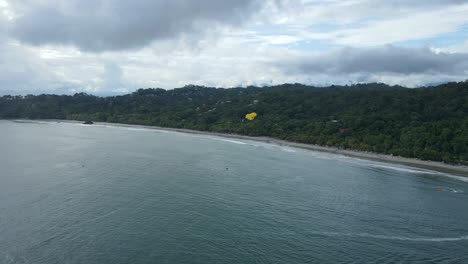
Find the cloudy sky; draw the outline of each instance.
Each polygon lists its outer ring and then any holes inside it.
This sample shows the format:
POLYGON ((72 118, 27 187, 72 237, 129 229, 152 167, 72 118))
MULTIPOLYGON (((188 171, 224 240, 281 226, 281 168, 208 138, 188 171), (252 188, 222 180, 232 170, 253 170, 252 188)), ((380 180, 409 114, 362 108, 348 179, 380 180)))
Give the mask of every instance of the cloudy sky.
POLYGON ((346 84, 369 82, 381 82, 412 87, 468 79, 468 0, 227 0, 0 0, 0 94, 56 93, 61 94, 85 92, 103 95, 128 92, 143 87, 157 87, 169 89, 190 84, 223 87, 255 85, 267 85, 296 82, 315 85, 346 84))

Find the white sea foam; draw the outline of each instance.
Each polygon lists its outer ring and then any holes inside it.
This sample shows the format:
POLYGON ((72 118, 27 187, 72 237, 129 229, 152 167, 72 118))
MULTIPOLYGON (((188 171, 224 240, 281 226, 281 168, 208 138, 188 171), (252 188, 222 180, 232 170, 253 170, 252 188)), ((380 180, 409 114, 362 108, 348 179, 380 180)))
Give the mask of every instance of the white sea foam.
POLYGON ((436 190, 441 191, 456 193, 464 193, 464 191, 462 190, 460 190, 448 187, 440 187, 436 188, 436 190))
POLYGON ((310 151, 309 153, 315 157, 320 159, 331 160, 352 164, 363 167, 374 168, 381 168, 381 169, 405 172, 413 174, 423 174, 440 176, 453 179, 459 181, 468 182, 468 177, 459 176, 448 173, 427 169, 418 168, 397 164, 381 162, 368 160, 361 158, 346 156, 341 154, 329 153, 317 151, 310 151))
POLYGON ((224 142, 235 143, 233 144, 247 145, 247 143, 239 141, 227 139, 219 138, 214 138, 215 140, 224 142))
POLYGON ((444 174, 445 177, 447 177, 460 181, 467 182, 468 184, 468 177, 456 176, 457 175, 448 174, 444 174))
MULTIPOLYGON (((342 155, 336 155, 339 159, 341 161, 354 164, 361 166, 372 168, 378 168, 386 170, 391 170, 410 173, 417 174, 427 174, 436 175, 451 176, 453 175, 442 172, 426 169, 411 167, 403 165, 374 161, 354 157, 350 157, 342 155)), ((458 178, 462 178, 464 177, 453 176, 458 178)), ((335 154, 330 154, 333 155, 335 154)))
POLYGON ((368 164, 368 166, 376 168, 380 168, 399 171, 417 174, 425 174, 441 176, 464 182, 468 182, 468 177, 457 176, 452 174, 437 171, 425 169, 420 169, 408 167, 406 167, 398 165, 386 165, 378 163, 370 163, 372 164, 368 164))
POLYGON ((212 139, 219 141, 227 142, 237 144, 250 146, 259 148, 270 149, 278 149, 285 152, 294 153, 298 151, 293 148, 289 147, 285 147, 278 145, 261 142, 259 142, 248 140, 241 140, 243 141, 237 140, 227 139, 219 137, 209 137, 212 139))
POLYGON ((468 235, 456 237, 415 237, 393 236, 379 235, 364 233, 350 233, 328 232, 311 232, 311 234, 326 236, 341 237, 360 237, 387 240, 411 241, 418 242, 452 242, 468 240, 468 235))
POLYGON ((51 124, 56 122, 43 121, 33 120, 11 120, 14 122, 21 123, 25 123, 40 124, 51 124))
POLYGON ((116 128, 129 131, 155 131, 155 129, 140 127, 131 127, 121 126, 103 125, 99 125, 99 124, 95 126, 107 128, 116 128))
POLYGON ((287 152, 294 153, 298 152, 297 151, 291 148, 282 147, 281 150, 287 152))
POLYGON ((394 170, 404 172, 412 173, 429 174, 442 174, 441 172, 431 171, 432 170, 417 169, 413 168, 405 167, 394 165, 385 165, 376 163, 367 164, 371 167, 394 170))

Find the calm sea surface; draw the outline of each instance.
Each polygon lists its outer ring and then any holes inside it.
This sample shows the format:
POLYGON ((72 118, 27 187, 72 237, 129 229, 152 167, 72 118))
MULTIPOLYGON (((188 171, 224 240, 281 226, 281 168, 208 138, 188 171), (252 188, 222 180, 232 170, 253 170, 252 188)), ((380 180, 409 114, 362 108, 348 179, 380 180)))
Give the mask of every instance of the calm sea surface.
POLYGON ((57 123, 18 123, 0 120, 0 263, 81 263, 111 264, 122 263, 368 263, 468 263, 468 183, 439 173, 315 152, 253 142, 145 129, 57 123))

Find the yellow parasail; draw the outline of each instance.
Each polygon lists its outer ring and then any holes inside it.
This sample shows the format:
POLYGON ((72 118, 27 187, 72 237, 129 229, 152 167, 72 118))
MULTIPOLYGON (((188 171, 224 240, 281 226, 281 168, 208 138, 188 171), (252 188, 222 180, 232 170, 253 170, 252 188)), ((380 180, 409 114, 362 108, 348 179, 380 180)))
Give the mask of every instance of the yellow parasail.
POLYGON ((255 112, 251 112, 253 113, 246 114, 245 118, 248 120, 252 121, 253 120, 257 117, 257 113, 255 112))

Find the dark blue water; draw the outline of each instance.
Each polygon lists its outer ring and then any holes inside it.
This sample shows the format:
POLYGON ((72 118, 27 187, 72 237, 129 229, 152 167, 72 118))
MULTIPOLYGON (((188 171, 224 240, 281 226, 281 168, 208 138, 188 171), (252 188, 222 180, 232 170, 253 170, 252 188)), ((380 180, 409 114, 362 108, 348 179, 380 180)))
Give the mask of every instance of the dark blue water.
POLYGON ((468 263, 468 183, 439 173, 260 143, 152 130, 66 124, 18 123, 0 120, 0 263, 267 263, 468 263))

